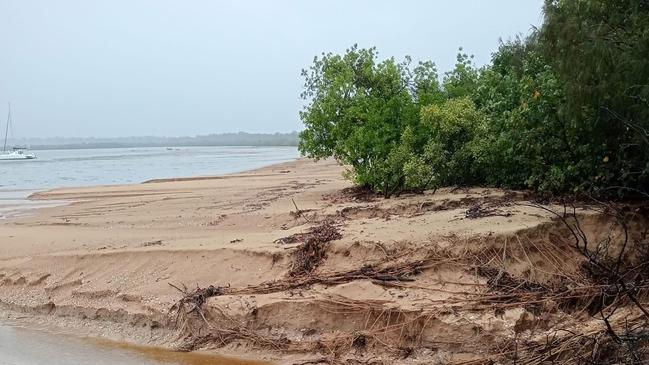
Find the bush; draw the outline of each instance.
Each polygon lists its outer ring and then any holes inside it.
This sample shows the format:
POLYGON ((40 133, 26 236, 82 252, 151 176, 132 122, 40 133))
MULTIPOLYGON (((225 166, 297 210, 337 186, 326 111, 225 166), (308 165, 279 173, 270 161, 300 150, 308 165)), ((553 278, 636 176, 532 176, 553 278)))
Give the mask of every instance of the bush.
POLYGON ((305 90, 301 96, 309 103, 299 115, 307 128, 300 134, 299 150, 304 154, 315 159, 333 157, 343 164, 351 167, 350 176, 358 184, 370 187, 388 196, 403 186, 404 179, 395 168, 397 156, 393 150, 402 143, 402 136, 407 128, 418 124, 421 106, 442 98, 436 70, 432 63, 421 63, 411 70, 409 57, 399 63, 391 58, 378 62, 376 49, 360 49, 354 45, 343 55, 326 54, 315 58, 311 69, 302 71, 305 78, 305 90))
POLYGON ((578 143, 576 130, 560 115, 561 107, 565 102, 563 93, 551 67, 547 65, 539 50, 536 36, 525 40, 516 40, 502 45, 493 58, 493 64, 482 72, 475 97, 481 111, 487 116, 486 133, 482 136, 481 151, 478 161, 482 168, 485 181, 490 185, 511 188, 530 188, 542 191, 564 192, 579 184, 579 178, 575 173, 580 160, 574 158, 574 148, 578 143))
POLYGON ((581 188, 594 194, 608 195, 614 191, 626 195, 646 192, 649 185, 649 67, 649 3, 645 0, 555 0, 547 3, 545 10, 545 21, 540 32, 541 44, 548 63, 553 69, 565 95, 565 102, 560 105, 563 119, 572 125, 578 142, 572 146, 575 153, 577 180, 581 188))
POLYGON ((485 134, 484 116, 476 110, 475 104, 467 97, 450 99, 439 105, 431 105, 423 108, 421 122, 427 133, 428 141, 423 152, 424 159, 430 166, 433 173, 433 188, 452 185, 467 185, 483 183, 482 171, 477 163, 476 158, 479 153, 479 137, 485 134))
POLYGON ((492 60, 492 64, 481 73, 475 98, 480 110, 489 117, 488 141, 481 161, 487 184, 511 188, 526 188, 557 194, 572 192, 605 197, 620 197, 646 194, 649 178, 649 68, 649 43, 645 41, 649 30, 649 4, 645 1, 568 0, 547 2, 545 22, 540 30, 525 40, 519 39, 503 44, 492 60))
POLYGON ((554 194, 577 193, 601 197, 649 196, 649 56, 649 3, 645 0, 553 0, 546 2, 544 25, 528 38, 503 43, 488 66, 476 70, 469 56, 460 50, 455 69, 446 73, 441 86, 433 63, 425 62, 411 70, 409 57, 397 64, 393 58, 378 62, 375 49, 350 48, 344 55, 323 54, 304 75, 306 80, 303 96, 308 102, 301 116, 306 128, 301 134, 300 151, 315 159, 332 156, 351 169, 349 174, 358 184, 370 187, 387 197, 405 190, 419 191, 440 186, 485 184, 507 188, 526 188, 554 194))

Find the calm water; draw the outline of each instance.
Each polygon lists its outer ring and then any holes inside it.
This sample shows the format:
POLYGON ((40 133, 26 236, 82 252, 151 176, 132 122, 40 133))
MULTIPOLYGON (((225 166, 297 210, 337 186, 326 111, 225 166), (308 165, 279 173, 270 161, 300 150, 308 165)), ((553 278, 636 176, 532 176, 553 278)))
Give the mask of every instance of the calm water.
POLYGON ((112 342, 83 339, 61 334, 54 334, 8 326, 0 325, 0 365, 155 365, 269 365, 269 363, 238 360, 196 353, 180 353, 157 348, 130 346, 112 342))
POLYGON ((296 147, 181 147, 169 149, 161 147, 147 148, 96 149, 78 150, 49 150, 35 151, 38 159, 25 161, 0 161, 0 218, 11 215, 30 207, 35 207, 53 203, 29 202, 24 198, 35 191, 58 187, 136 183, 155 178, 182 177, 201 175, 214 175, 241 171, 290 160, 299 157, 296 147))

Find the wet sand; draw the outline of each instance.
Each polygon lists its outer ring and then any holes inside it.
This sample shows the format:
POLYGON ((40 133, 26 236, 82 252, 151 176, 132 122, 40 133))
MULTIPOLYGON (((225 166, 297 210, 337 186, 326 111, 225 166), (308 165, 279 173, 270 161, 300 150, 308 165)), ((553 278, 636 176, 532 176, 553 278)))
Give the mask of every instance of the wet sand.
POLYGON ((0 220, 28 215, 36 209, 59 206, 65 204, 65 202, 49 201, 36 201, 28 199, 30 195, 38 192, 38 190, 28 189, 12 190, 8 190, 0 190, 0 220))

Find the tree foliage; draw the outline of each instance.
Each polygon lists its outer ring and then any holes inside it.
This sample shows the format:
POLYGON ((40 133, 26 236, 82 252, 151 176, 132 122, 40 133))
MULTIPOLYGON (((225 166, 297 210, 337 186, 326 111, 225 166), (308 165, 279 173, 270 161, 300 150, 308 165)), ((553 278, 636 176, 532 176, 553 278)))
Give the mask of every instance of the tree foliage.
POLYGON ((444 95, 448 98, 468 97, 474 93, 477 86, 479 76, 479 72, 473 65, 473 56, 463 52, 463 48, 460 48, 456 58, 456 64, 453 70, 445 73, 443 83, 444 95))
POLYGON ((483 168, 485 180, 488 184, 513 188, 532 188, 544 191, 566 191, 577 182, 573 175, 574 164, 579 162, 574 157, 573 146, 578 144, 576 132, 559 113, 564 102, 564 97, 559 84, 550 66, 548 66, 538 48, 537 40, 534 36, 524 40, 519 39, 503 44, 493 58, 493 65, 484 70, 481 75, 480 84, 475 96, 482 112, 486 114, 489 121, 480 159, 483 168))
POLYGON ((339 161, 351 167, 353 177, 357 183, 382 191, 388 196, 403 185, 403 179, 394 172, 393 161, 389 160, 390 152, 401 143, 401 137, 406 128, 418 124, 420 107, 442 98, 435 64, 424 62, 411 69, 411 61, 408 57, 400 63, 391 58, 379 62, 375 48, 360 49, 354 45, 344 55, 326 54, 315 58, 311 69, 303 71, 305 87, 302 97, 310 102, 300 114, 306 128, 301 134, 300 152, 316 159, 333 156, 339 161))
POLYGON ((599 0, 558 0, 546 2, 544 25, 540 32, 541 42, 548 64, 552 66, 565 94, 565 102, 561 105, 562 115, 579 133, 580 141, 572 146, 577 152, 575 158, 584 161, 578 168, 578 178, 585 187, 599 190, 617 188, 648 190, 649 181, 649 2, 645 0, 621 0, 617 1, 599 0))
POLYGON ((645 0, 547 0, 545 6, 545 19, 542 27, 529 36, 502 43, 489 65, 478 69, 472 64, 472 57, 460 50, 455 68, 445 73, 440 84, 436 68, 431 62, 424 62, 411 69, 411 59, 398 62, 391 58, 379 62, 376 50, 353 47, 343 55, 322 54, 304 74, 306 82, 303 96, 308 103, 301 115, 306 127, 301 136, 300 150, 306 155, 317 158, 334 157, 349 167, 356 182, 382 192, 386 197, 404 190, 415 191, 443 186, 484 184, 509 188, 526 188, 552 193, 578 192, 604 196, 645 195, 649 184, 649 32, 649 3, 645 0))

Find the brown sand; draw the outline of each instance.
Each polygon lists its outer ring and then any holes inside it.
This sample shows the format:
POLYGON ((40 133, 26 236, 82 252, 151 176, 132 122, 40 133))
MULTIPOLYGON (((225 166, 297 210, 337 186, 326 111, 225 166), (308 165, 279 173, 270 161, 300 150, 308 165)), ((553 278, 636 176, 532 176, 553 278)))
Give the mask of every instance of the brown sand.
MULTIPOLYGON (((191 348, 217 348, 219 352, 289 363, 305 357, 326 359, 349 357, 392 359, 387 363, 459 362, 484 357, 494 352, 493 345, 541 322, 519 305, 501 311, 467 298, 488 293, 487 278, 446 256, 461 253, 499 259, 504 251, 507 273, 534 276, 538 281, 551 280, 558 267, 575 268, 568 256, 549 258, 541 250, 532 250, 529 242, 549 242, 551 214, 529 205, 523 195, 491 189, 444 190, 386 200, 372 195, 357 195, 340 175, 344 170, 333 161, 314 162, 304 159, 247 172, 215 177, 172 179, 133 185, 62 189, 37 194, 33 199, 70 201, 69 205, 37 210, 33 215, 0 222, 0 302, 9 317, 70 328, 84 334, 137 343, 173 347, 187 345, 187 337, 218 331, 197 317, 179 326, 169 309, 183 296, 168 283, 193 288, 211 285, 245 288, 263 283, 289 283, 294 251, 301 242, 286 244, 277 240, 304 232, 326 220, 333 221, 343 235, 326 247, 326 257, 314 274, 342 272, 375 263, 404 262, 444 251, 435 265, 429 265, 401 287, 387 286, 370 279, 357 278, 333 285, 314 284, 301 287, 224 295, 208 299, 205 308, 208 322, 223 317, 250 331, 226 340, 202 339, 191 348), (467 218, 467 210, 478 203, 493 207, 491 214, 473 219, 467 218), (291 345, 274 346, 262 339, 291 345), (303 213, 297 215, 294 202, 303 213)), ((560 314, 544 322, 560 321, 560 314)))

